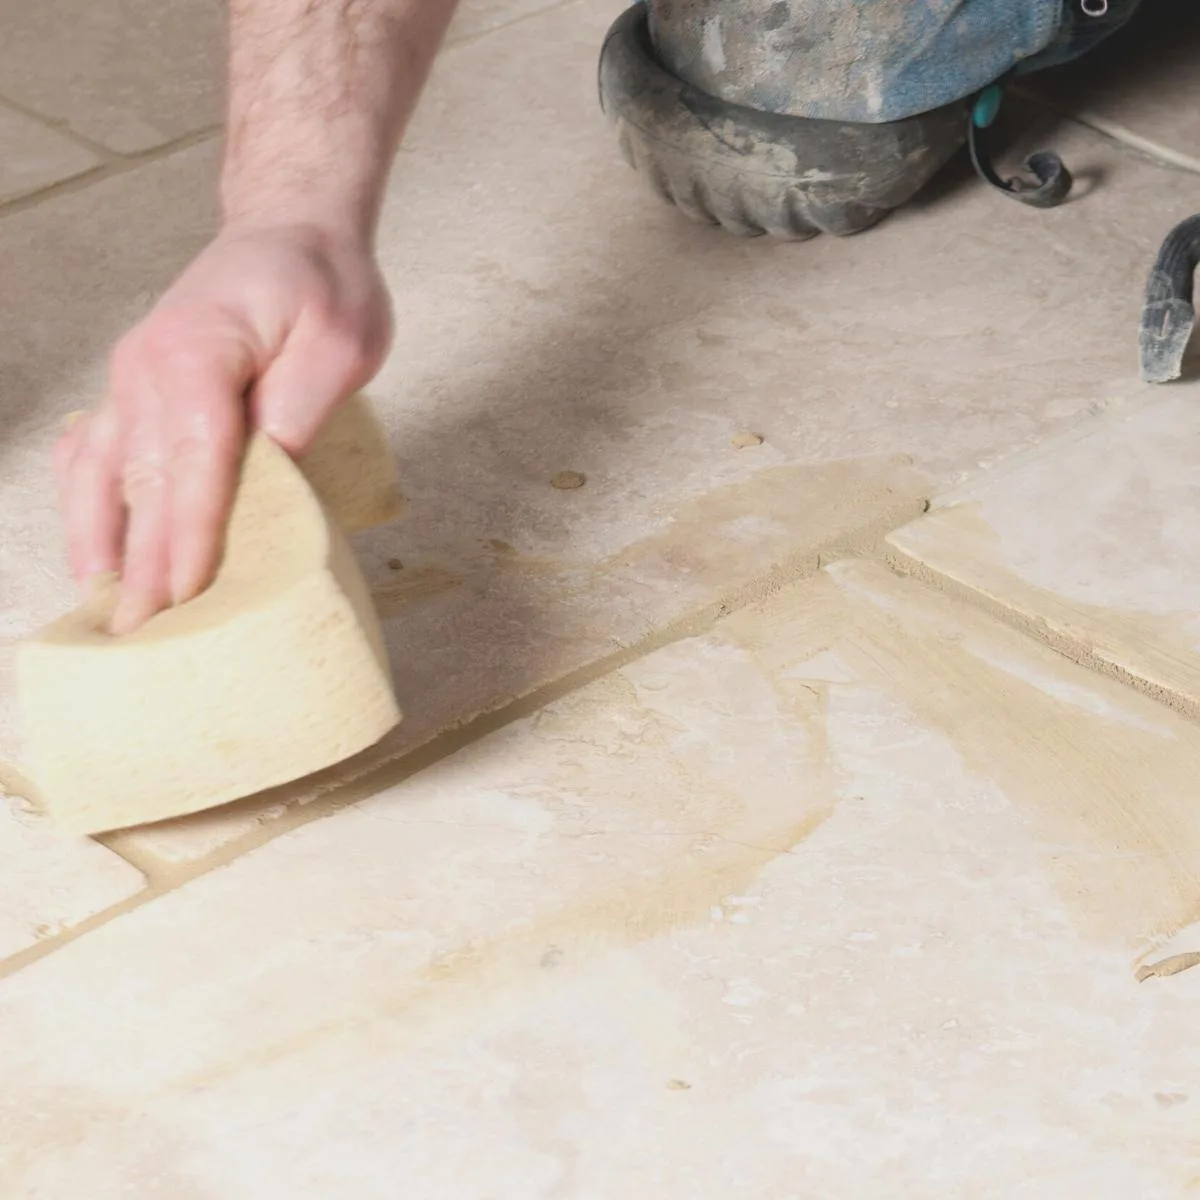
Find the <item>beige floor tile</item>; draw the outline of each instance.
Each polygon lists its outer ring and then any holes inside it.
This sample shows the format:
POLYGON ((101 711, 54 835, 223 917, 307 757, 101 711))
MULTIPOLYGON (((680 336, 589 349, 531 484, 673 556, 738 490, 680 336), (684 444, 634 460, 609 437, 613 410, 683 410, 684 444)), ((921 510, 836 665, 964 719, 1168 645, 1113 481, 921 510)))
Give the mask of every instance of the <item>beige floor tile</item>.
POLYGON ((65 839, 42 826, 37 818, 23 812, 19 803, 0 796, 0 961, 47 938, 56 936, 140 892, 146 883, 141 874, 117 855, 87 839, 65 839))
POLYGON ((1115 420, 943 499, 928 516, 890 536, 890 545, 921 569, 968 588, 1057 639, 1072 653, 1134 677, 1190 711, 1200 711, 1200 561, 1196 531, 1200 516, 1200 416, 1192 393, 1172 393, 1126 418, 1115 420))
POLYGON ((40 0, 36 3, 11 3, 5 6, 3 37, 0 41, 0 94, 65 125, 82 135, 114 151, 127 154, 147 150, 221 121, 224 59, 221 0, 95 0, 82 4, 69 0, 40 0))
POLYGON ((23 196, 79 174, 97 165, 99 159, 84 147, 34 120, 0 104, 0 202, 23 196))
MULTIPOLYGON (((385 614, 407 723, 381 753, 397 754, 451 725, 648 639, 664 626, 739 595, 749 583, 803 562, 826 533, 907 518, 924 487, 889 457, 906 454, 937 483, 953 482, 1068 426, 1083 414, 1135 395, 1137 295, 1156 243, 1188 196, 1187 180, 1127 156, 1091 132, 1065 127, 1048 135, 1081 175, 1102 174, 1103 184, 1056 212, 1034 213, 962 180, 862 238, 792 246, 739 240, 689 223, 651 198, 621 160, 595 103, 595 53, 616 5, 608 1, 547 12, 446 52, 398 165, 381 236, 381 255, 397 301, 398 346, 375 387, 413 501, 409 520, 359 545, 385 614), (585 474, 585 487, 565 492, 548 484, 560 470, 585 474), (738 451, 730 443, 747 430, 765 436, 764 444, 738 451), (507 113, 503 137, 485 115, 507 113)), ((32 628, 67 605, 46 455, 61 416, 98 393, 105 346, 183 264, 210 227, 215 147, 204 147, 0 222, 0 248, 12 286, 0 299, 7 336, 0 386, 18 401, 0 453, 0 569, 8 630, 32 628)), ((146 837, 153 852, 176 861, 208 854, 276 810, 277 798, 146 837)))
MULTIPOLYGON (((876 536, 923 508, 928 483, 901 461, 882 458, 834 464, 831 469, 769 468, 667 513, 664 531, 640 537, 609 556, 522 554, 500 539, 463 540, 429 556, 406 557, 400 572, 387 567, 390 533, 366 539, 362 547, 376 601, 385 618, 384 629, 405 720, 393 735, 349 763, 234 806, 122 834, 115 844, 174 865, 203 859, 287 810, 367 776, 375 767, 413 751, 446 730, 653 640, 675 625, 708 622, 722 606, 735 606, 781 579, 815 569, 820 554, 876 536)), ((585 506, 562 500, 568 519, 585 506)), ((588 506, 599 524, 599 505, 588 506)))
POLYGON ((460 0, 448 37, 449 43, 465 38, 477 37, 510 23, 563 4, 567 0, 460 0))
MULTIPOLYGON (((130 154, 149 149, 220 122, 223 117, 224 73, 224 5, 218 0, 97 0, 82 6, 69 0, 39 0, 37 4, 13 5, 5 14, 3 40, 0 44, 0 92, 118 153, 130 154)), ((463 0, 450 33, 451 41, 477 36, 554 5, 562 0, 463 0)))
POLYGON ((1145 0, 1135 21, 1105 46, 1068 68, 1036 81, 1037 89, 1099 128, 1176 163, 1200 172, 1200 10, 1192 0, 1145 0))
POLYGON ((363 804, 302 828, 103 928, 0 984, 0 1116, 7 1135, 0 1184, 6 1199, 257 1200, 267 1190, 299 1200, 564 1196, 981 1197, 1175 1200, 1200 1173, 1194 1119, 1200 1064, 1192 1033, 1199 972, 1135 982, 1135 959, 1195 910, 1200 882, 1193 781, 1200 764, 1200 731, 1146 698, 1084 671, 1000 625, 872 566, 849 564, 601 680, 363 804))

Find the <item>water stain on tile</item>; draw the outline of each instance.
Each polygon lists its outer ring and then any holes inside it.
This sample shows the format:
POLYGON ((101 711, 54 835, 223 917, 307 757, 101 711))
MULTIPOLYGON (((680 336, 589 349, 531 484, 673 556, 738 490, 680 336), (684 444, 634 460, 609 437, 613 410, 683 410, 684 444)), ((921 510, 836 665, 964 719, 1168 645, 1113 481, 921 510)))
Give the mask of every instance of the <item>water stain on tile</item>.
POLYGON ((33 816, 43 813, 43 808, 38 791, 33 782, 11 763, 0 762, 0 797, 7 801, 15 810, 28 816, 33 816))
POLYGON ((212 1192, 195 1178, 195 1173, 187 1164, 188 1148, 170 1128, 142 1109, 117 1108, 101 1090, 43 1084, 23 1094, 20 1105, 7 1105, 0 1096, 0 1111, 5 1131, 5 1147, 0 1156, 0 1182, 6 1197, 65 1196, 79 1194, 73 1190, 78 1181, 98 1170, 95 1195, 116 1196, 122 1184, 135 1189, 138 1200, 211 1200, 212 1192), (53 1156, 40 1153, 47 1141, 56 1148, 53 1156))
POLYGON ((776 672, 830 647, 868 683, 876 681, 928 726, 944 732, 968 766, 983 780, 991 781, 1023 812, 1037 833, 1043 859, 1081 933, 1099 942, 1144 952, 1200 917, 1200 816, 1195 803, 1195 780, 1200 777, 1200 731, 1168 709, 1065 661, 1003 625, 871 564, 846 562, 829 569, 834 590, 813 589, 814 619, 805 626, 783 610, 775 620, 739 615, 729 629, 776 672))
POLYGON ((1024 579, 1005 553, 998 533, 986 519, 979 502, 966 502, 937 510, 888 537, 888 559, 895 568, 949 594, 979 603, 999 617, 1086 667, 1110 675, 1190 717, 1200 719, 1200 630, 1195 630, 1195 611, 1140 611, 1128 605, 1091 603, 1024 579))
MULTIPOLYGON (((503 775, 505 794, 539 810, 550 823, 534 830, 533 891, 508 891, 508 910, 473 912, 466 927, 449 926, 432 958, 392 975, 365 1000, 353 991, 215 1067, 170 1081, 164 1092, 177 1093, 244 1076, 278 1081, 300 1071, 310 1087, 326 1062, 368 1061, 384 1049, 465 1036, 606 957, 689 926, 710 926, 713 907, 730 897, 746 897, 765 867, 805 842, 831 816, 838 802, 837 782, 817 733, 826 716, 814 702, 798 727, 772 687, 746 662, 707 659, 704 639, 672 646, 593 683, 465 753, 481 765, 517 754, 503 775), (749 786, 743 764, 728 759, 720 733, 733 720, 750 739, 759 769, 749 786), (654 686, 664 670, 673 680, 668 687, 654 686), (640 767, 631 778, 629 764, 634 755, 640 767)), ((336 820, 406 824, 410 819, 401 790, 336 820)), ((742 926, 724 925, 717 937, 743 937, 742 926)))
POLYGON ((408 641, 392 654, 405 677, 428 679, 429 689, 402 701, 407 717, 396 732, 368 751, 324 773, 208 813, 125 833, 120 841, 168 864, 211 857, 243 837, 258 837, 258 815, 278 804, 290 807, 337 794, 370 776, 372 789, 379 791, 406 773, 404 757, 454 728, 539 692, 559 693, 602 664, 616 667, 657 644, 707 628, 719 616, 815 571, 823 560, 875 543, 888 531, 925 511, 930 484, 905 455, 886 455, 799 467, 768 467, 737 482, 699 494, 658 518, 658 529, 599 561, 505 552, 482 553, 479 543, 449 553, 441 564, 411 565, 375 592, 385 619, 395 617, 396 626, 385 632, 390 644, 401 633, 408 641), (461 635, 465 625, 482 626, 488 641, 484 646, 461 635), (422 657, 437 662, 436 670, 422 667, 422 657))
POLYGON ((745 449, 757 447, 763 445, 765 440, 761 434, 750 432, 741 432, 734 435, 730 440, 731 446, 735 449, 745 449))
MULTIPOLYGON (((412 605, 461 586, 464 580, 450 571, 438 566, 408 568, 397 581, 372 588, 372 598, 381 619, 386 620, 412 605)), ((402 568, 390 568, 398 571, 402 568)))
POLYGON ((1169 977, 1200 966, 1200 952, 1188 952, 1170 956, 1152 963, 1144 965, 1137 970, 1135 977, 1138 982, 1143 982, 1149 979, 1169 977))
POLYGON ((914 469, 908 456, 896 455, 837 461, 801 467, 786 466, 763 469, 734 484, 706 492, 675 511, 663 531, 649 535, 607 559, 597 570, 618 576, 640 573, 653 577, 668 569, 720 591, 726 606, 741 604, 747 598, 813 572, 821 556, 843 555, 868 546, 904 520, 904 513, 920 514, 925 508, 930 481, 914 469), (747 581, 745 565, 756 549, 755 542, 772 547, 779 558, 767 565, 769 583, 759 573, 747 581))
POLYGON ((833 808, 823 807, 791 822, 754 821, 742 829, 722 830, 676 858, 662 877, 648 883, 634 882, 568 903, 516 935, 466 945, 443 955, 398 988, 385 1005, 343 1012, 327 1022, 294 1033, 211 1069, 173 1080, 157 1097, 209 1087, 236 1077, 253 1076, 272 1067, 272 1086, 286 1088, 288 1080, 311 1088, 326 1063, 344 1072, 349 1061, 367 1061, 383 1053, 440 1038, 462 1038, 479 1022, 528 1002, 532 994, 557 986, 568 962, 576 969, 602 955, 708 919, 711 906, 722 895, 749 885, 769 862, 791 852, 825 822, 833 808), (562 965, 549 972, 541 967, 547 941, 563 951, 562 965))

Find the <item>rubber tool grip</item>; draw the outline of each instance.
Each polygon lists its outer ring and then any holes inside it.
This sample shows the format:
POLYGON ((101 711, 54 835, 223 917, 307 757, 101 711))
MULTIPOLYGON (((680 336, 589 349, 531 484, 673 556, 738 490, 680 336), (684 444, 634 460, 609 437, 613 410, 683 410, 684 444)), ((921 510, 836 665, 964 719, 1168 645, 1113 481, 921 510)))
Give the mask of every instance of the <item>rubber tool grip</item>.
POLYGON ((1164 240, 1149 277, 1139 332, 1141 377, 1146 382, 1159 383, 1177 379, 1182 373, 1183 359, 1195 325, 1194 292, 1194 276, 1200 257, 1200 213, 1177 225, 1164 240))

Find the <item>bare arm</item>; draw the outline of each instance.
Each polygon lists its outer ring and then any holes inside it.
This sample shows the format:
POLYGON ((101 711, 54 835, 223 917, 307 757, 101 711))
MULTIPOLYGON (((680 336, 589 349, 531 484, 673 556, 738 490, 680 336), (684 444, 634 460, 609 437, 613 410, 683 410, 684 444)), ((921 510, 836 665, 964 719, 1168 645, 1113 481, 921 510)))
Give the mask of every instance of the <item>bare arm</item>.
POLYGON ((207 585, 215 571, 247 429, 260 428, 293 454, 303 453, 333 408, 377 372, 390 342, 390 307, 372 252, 384 186, 398 144, 455 7, 455 0, 230 0, 230 118, 220 188, 224 220, 221 230, 142 322, 121 339, 111 355, 108 392, 101 406, 66 432, 55 453, 73 570, 82 583, 101 573, 120 571, 122 587, 112 629, 127 633, 167 605, 190 599, 207 585))
POLYGON ((455 0, 230 0, 230 111, 221 196, 228 219, 236 221, 286 217, 337 224, 353 219, 360 230, 373 230, 386 177, 405 126, 413 110, 455 6, 455 0))

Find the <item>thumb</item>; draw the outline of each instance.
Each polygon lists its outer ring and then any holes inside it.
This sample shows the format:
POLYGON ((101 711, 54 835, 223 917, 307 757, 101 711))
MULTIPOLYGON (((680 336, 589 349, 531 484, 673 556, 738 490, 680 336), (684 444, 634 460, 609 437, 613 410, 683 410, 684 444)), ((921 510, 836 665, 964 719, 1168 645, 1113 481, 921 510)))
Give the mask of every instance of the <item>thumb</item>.
POLYGON ((305 312, 275 358, 259 378, 250 399, 250 422, 296 458, 309 449, 322 425, 337 406, 369 380, 378 365, 377 356, 371 353, 363 340, 351 333, 321 325, 305 312))

